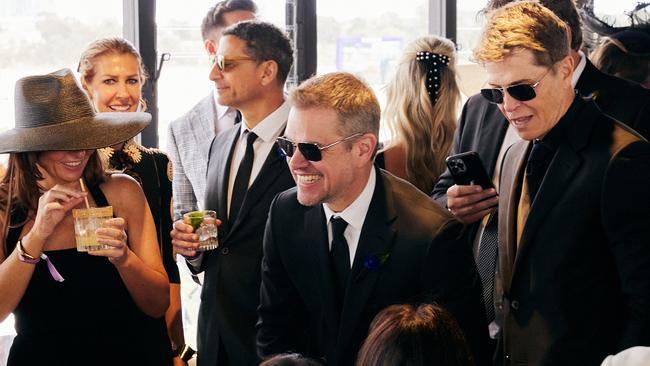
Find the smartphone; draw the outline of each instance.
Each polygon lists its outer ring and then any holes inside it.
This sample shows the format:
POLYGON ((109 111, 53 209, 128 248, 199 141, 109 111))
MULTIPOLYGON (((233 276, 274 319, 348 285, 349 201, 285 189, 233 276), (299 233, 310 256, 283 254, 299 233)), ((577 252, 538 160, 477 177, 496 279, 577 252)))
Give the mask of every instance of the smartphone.
POLYGON ((478 153, 474 151, 470 151, 468 152, 462 153, 450 156, 446 158, 446 163, 454 180, 457 185, 479 185, 485 189, 494 187, 492 182, 486 171, 484 166, 478 153))

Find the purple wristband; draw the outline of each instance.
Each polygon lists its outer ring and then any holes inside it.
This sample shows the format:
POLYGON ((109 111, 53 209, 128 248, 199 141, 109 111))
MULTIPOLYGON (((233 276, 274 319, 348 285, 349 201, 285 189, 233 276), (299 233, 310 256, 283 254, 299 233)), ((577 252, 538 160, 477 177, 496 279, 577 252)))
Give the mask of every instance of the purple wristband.
POLYGON ((41 259, 45 261, 48 267, 48 269, 53 279, 58 282, 63 282, 64 279, 57 270, 46 254, 42 253, 38 258, 32 260, 27 258, 21 254, 18 254, 18 259, 22 262, 30 264, 34 264, 38 263, 41 259))

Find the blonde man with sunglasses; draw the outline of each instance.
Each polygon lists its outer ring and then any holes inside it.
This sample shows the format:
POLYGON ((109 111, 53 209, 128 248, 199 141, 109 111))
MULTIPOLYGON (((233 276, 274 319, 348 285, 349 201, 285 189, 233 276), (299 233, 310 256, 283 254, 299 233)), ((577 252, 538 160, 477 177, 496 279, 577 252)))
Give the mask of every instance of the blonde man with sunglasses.
POLYGON ((207 185, 203 208, 216 211, 221 223, 219 227, 219 248, 209 251, 197 251, 198 235, 181 220, 176 222, 172 234, 175 250, 186 257, 191 270, 196 273, 204 272, 198 327, 198 365, 255 365, 259 362, 255 350, 255 324, 257 320, 256 310, 259 303, 260 267, 264 226, 271 201, 276 194, 295 185, 283 156, 279 154, 275 141, 284 131, 290 106, 285 100, 283 89, 292 62, 293 51, 289 40, 281 30, 269 23, 246 20, 224 30, 210 75, 215 84, 219 103, 235 108, 241 112, 242 122, 222 132, 213 140, 210 150, 207 171, 207 185))
POLYGON ((375 167, 373 163, 377 145, 380 110, 375 94, 361 81, 348 73, 332 73, 307 80, 291 93, 292 108, 284 135, 277 141, 286 157, 297 187, 282 193, 272 203, 264 239, 257 345, 260 357, 291 351, 300 352, 309 357, 324 360, 326 365, 353 365, 374 316, 386 306, 397 303, 439 303, 456 317, 479 365, 484 365, 487 359, 484 347, 487 339, 478 278, 469 248, 457 240, 463 226, 411 184, 375 167))
POLYGON ((570 53, 566 24, 550 11, 536 2, 523 1, 506 5, 491 14, 473 55, 487 70, 488 87, 482 91, 483 97, 495 104, 523 141, 516 143, 506 152, 501 169, 498 215, 498 237, 499 253, 496 288, 497 320, 501 333, 498 361, 508 365, 596 365, 607 355, 629 347, 650 344, 650 231, 648 225, 650 218, 650 145, 638 134, 621 123, 603 114, 593 101, 577 95, 572 85, 574 61, 570 53))

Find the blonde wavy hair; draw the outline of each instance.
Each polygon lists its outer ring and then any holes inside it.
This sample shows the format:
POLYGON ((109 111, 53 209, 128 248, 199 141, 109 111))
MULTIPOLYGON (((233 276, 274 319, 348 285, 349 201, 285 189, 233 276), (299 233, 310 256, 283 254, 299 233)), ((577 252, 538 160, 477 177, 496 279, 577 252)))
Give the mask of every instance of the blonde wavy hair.
POLYGON ((567 56, 570 51, 568 31, 568 25, 550 10, 537 2, 531 1, 516 1, 488 13, 488 20, 484 28, 478 45, 473 52, 473 59, 478 62, 499 62, 514 52, 527 49, 533 52, 537 65, 550 67, 567 56))
POLYGON ((430 192, 435 184, 439 176, 445 170, 445 159, 451 150, 457 115, 460 104, 460 92, 457 84, 455 67, 456 57, 454 44, 448 39, 435 36, 425 36, 408 44, 393 78, 386 88, 387 96, 387 104, 384 111, 384 118, 390 130, 393 141, 403 146, 407 157, 406 170, 409 181, 424 192, 430 192), (416 59, 416 52, 425 51, 449 57, 449 64, 440 68, 440 88, 434 105, 425 86, 427 79, 427 67, 416 59))

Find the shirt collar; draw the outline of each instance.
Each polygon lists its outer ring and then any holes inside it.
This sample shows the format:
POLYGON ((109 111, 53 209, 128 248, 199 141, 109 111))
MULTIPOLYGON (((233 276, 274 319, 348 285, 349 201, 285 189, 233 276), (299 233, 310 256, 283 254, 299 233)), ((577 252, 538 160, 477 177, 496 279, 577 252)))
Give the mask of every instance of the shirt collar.
POLYGON ((215 86, 213 94, 213 96, 216 107, 217 120, 219 120, 223 118, 227 113, 230 113, 235 111, 235 109, 228 106, 220 105, 218 101, 218 94, 215 86))
POLYGON ((348 224, 350 226, 359 231, 361 231, 376 185, 376 174, 374 166, 373 166, 370 172, 367 184, 359 196, 346 208, 342 211, 337 213, 332 210, 325 204, 322 205, 325 213, 327 222, 329 222, 332 216, 337 216, 343 218, 348 224))
MULTIPOLYGON (((285 127, 290 107, 290 103, 285 100, 282 105, 266 117, 251 130, 258 136, 258 138, 265 142, 274 142, 276 138, 280 135, 285 127)), ((242 119, 240 134, 240 136, 243 136, 245 131, 249 130, 246 120, 242 119)))
POLYGON ((585 54, 581 51, 577 51, 580 56, 580 60, 578 64, 575 68, 572 77, 572 87, 575 88, 580 77, 586 66, 586 58, 585 54))

